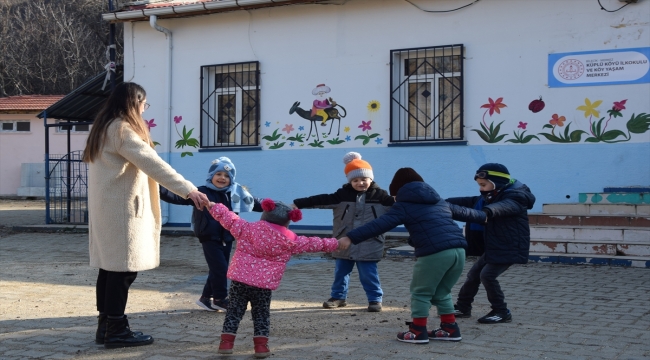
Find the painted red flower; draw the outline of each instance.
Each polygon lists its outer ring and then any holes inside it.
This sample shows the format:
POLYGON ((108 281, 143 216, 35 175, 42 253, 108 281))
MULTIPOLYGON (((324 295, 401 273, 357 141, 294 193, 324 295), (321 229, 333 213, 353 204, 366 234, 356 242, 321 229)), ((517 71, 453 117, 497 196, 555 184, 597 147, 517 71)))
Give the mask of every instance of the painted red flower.
POLYGON ((287 134, 288 134, 295 130, 296 129, 294 129, 292 124, 285 124, 285 127, 281 130, 287 132, 287 134))
POLYGON ((372 120, 366 121, 362 121, 362 124, 357 127, 362 129, 362 131, 366 131, 371 130, 371 125, 370 127, 371 121, 372 120))
POLYGON ((174 116, 174 117, 173 121, 177 124, 181 122, 182 120, 182 116, 174 116))
POLYGON ((488 98, 489 102, 489 103, 482 105, 481 108, 485 108, 489 109, 489 114, 491 117, 495 111, 498 114, 500 114, 500 109, 506 107, 507 107, 507 105, 502 103, 503 98, 501 97, 494 101, 490 98, 488 98))
POLYGON ((525 130, 528 123, 522 122, 520 120, 518 127, 519 128, 523 129, 524 130, 525 130))
POLYGON ((621 102, 614 102, 614 105, 612 109, 616 111, 620 111, 626 109, 625 104, 627 100, 627 99, 623 100, 619 101, 621 102))
POLYGON ((148 121, 146 119, 145 122, 146 123, 149 130, 152 128, 157 126, 154 122, 155 119, 153 117, 152 119, 148 121))
POLYGON ((550 124, 554 126, 558 126, 562 127, 564 125, 564 121, 566 121, 566 118, 563 116, 558 116, 558 114, 554 114, 553 113, 552 118, 549 122, 550 124))

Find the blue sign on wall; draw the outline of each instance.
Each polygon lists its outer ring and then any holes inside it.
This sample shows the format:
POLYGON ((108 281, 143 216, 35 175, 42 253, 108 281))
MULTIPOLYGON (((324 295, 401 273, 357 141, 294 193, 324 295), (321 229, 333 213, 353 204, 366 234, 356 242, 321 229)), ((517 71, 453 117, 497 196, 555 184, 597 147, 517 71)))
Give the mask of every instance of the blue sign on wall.
POLYGON ((602 51, 590 51, 552 54, 548 54, 548 87, 590 86, 650 83, 650 47, 640 48, 618 49, 602 51))

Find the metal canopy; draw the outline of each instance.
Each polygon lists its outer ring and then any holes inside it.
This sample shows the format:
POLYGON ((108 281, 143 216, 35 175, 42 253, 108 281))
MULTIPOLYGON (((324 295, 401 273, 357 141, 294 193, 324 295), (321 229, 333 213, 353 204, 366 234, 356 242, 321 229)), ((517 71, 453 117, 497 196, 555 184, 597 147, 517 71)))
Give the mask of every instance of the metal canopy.
MULTIPOLYGON (((93 121, 96 114, 99 109, 110 94, 111 90, 110 80, 106 82, 106 87, 104 84, 106 77, 106 70, 90 79, 57 102, 52 105, 37 115, 38 118, 42 118, 57 119, 71 121, 93 121)), ((116 66, 115 85, 119 84, 123 82, 123 66, 116 66)))

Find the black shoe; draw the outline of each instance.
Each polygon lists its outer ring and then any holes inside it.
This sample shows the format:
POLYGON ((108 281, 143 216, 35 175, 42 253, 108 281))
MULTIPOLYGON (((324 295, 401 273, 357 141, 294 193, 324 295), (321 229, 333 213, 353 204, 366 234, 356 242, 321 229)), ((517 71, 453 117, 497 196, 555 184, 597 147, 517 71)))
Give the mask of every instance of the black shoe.
POLYGON ((220 311, 227 311, 229 304, 229 299, 227 298, 223 298, 225 299, 214 299, 212 303, 212 308, 213 308, 220 311))
MULTIPOLYGON (((98 327, 96 332, 96 336, 95 343, 98 344, 104 344, 105 335, 106 335, 107 320, 107 316, 104 314, 105 315, 100 314, 98 317, 98 327)), ((139 331, 132 332, 136 335, 142 335, 143 333, 139 331)))
POLYGON ((409 330, 404 332, 399 332, 397 335, 397 340, 403 342, 421 344, 429 343, 429 338, 426 326, 418 326, 411 323, 413 322, 405 322, 409 326, 409 330))
POLYGON ((461 341, 462 339, 459 328, 456 322, 452 323, 441 323, 439 328, 428 332, 429 339, 433 340, 456 341, 461 341))
POLYGON ((209 298, 201 296, 196 302, 196 304, 202 308, 204 310, 213 312, 217 310, 217 309, 212 306, 212 300, 209 298))
POLYGON ((150 335, 145 335, 141 333, 131 332, 126 315, 122 319, 107 319, 106 332, 104 340, 104 347, 109 349, 118 348, 140 346, 152 344, 154 340, 150 335))
POLYGON ((456 318, 467 318, 471 317, 471 310, 465 310, 467 311, 461 310, 455 303, 454 308, 454 314, 456 318))
POLYGON ((511 311, 507 308, 506 311, 500 310, 502 311, 493 310, 486 315, 478 319, 478 322, 484 324, 506 323, 512 321, 511 311))

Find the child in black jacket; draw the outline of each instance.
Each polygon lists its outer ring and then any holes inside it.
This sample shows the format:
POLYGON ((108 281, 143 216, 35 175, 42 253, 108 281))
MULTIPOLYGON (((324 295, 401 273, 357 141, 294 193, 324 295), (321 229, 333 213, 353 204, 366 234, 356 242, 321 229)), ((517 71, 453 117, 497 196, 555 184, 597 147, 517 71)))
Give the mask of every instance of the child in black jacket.
MULTIPOLYGON (((194 208, 192 215, 192 221, 194 233, 201 243, 206 261, 210 270, 201 297, 195 303, 206 311, 227 311, 228 303, 227 272, 234 239, 230 232, 224 229, 221 224, 212 217, 207 208, 201 210, 194 208)), ((244 187, 235 182, 236 168, 230 159, 226 157, 220 157, 212 162, 208 172, 205 185, 199 186, 198 190, 206 195, 211 202, 224 204, 228 209, 237 213, 254 211, 262 212, 260 200, 253 198, 244 187)), ((160 185, 160 200, 179 205, 193 205, 192 200, 185 200, 160 185)))
POLYGON ((450 198, 445 200, 450 203, 485 211, 488 217, 487 224, 466 223, 465 231, 468 247, 468 255, 481 256, 469 271, 465 282, 461 288, 455 305, 456 317, 466 318, 471 316, 472 303, 482 282, 493 311, 478 319, 479 323, 489 324, 511 322, 512 318, 511 313, 506 304, 504 295, 497 278, 513 264, 524 264, 528 262, 530 242, 530 231, 527 210, 532 209, 536 198, 526 185, 510 177, 508 170, 504 165, 496 163, 487 163, 478 169, 474 178, 479 185, 481 196, 450 198))

